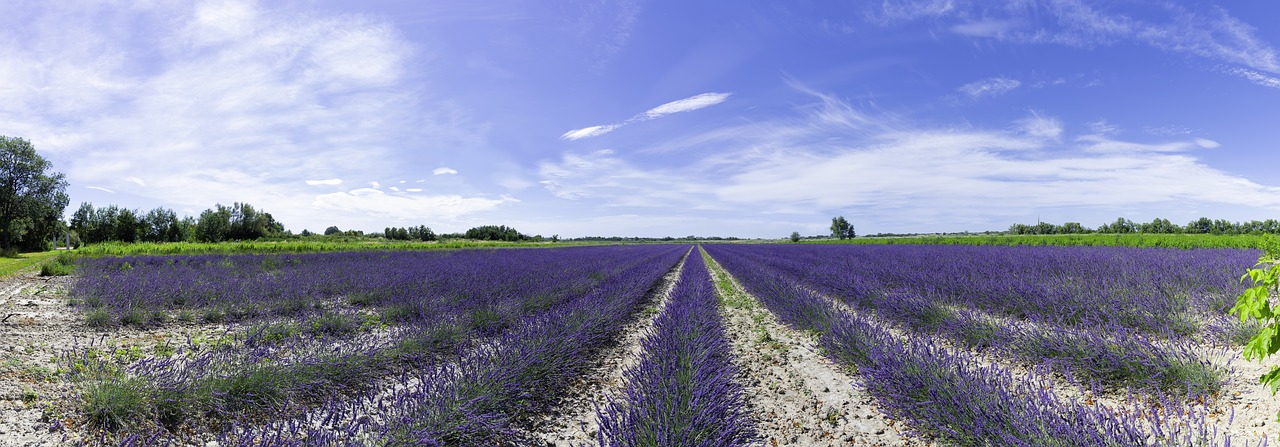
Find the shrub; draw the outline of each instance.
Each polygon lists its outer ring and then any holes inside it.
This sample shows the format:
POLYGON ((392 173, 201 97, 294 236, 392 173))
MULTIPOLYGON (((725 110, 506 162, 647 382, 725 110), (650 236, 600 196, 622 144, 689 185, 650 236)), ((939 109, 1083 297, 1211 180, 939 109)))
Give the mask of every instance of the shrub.
POLYGON ((131 427, 133 421, 139 420, 147 411, 147 403, 141 386, 134 379, 124 381, 107 381, 91 385, 85 395, 85 412, 91 425, 109 431, 115 431, 131 427))
POLYGON ((108 327, 113 326, 113 319, 111 314, 104 308, 98 307, 99 308, 94 308, 86 312, 85 319, 86 324, 91 327, 108 327))

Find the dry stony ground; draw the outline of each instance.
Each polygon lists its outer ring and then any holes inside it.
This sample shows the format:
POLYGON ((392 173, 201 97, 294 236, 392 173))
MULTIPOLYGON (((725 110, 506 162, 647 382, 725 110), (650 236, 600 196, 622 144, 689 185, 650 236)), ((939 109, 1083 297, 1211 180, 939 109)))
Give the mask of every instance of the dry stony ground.
POLYGON ((59 377, 59 355, 76 347, 96 346, 110 350, 121 348, 130 355, 150 355, 161 345, 184 341, 189 336, 214 336, 226 330, 217 326, 171 323, 162 330, 143 330, 128 328, 99 329, 88 327, 75 309, 69 306, 66 291, 70 277, 40 277, 34 269, 0 279, 0 318, 6 319, 0 325, 0 447, 25 447, 73 445, 87 435, 74 427, 60 428, 56 422, 71 423, 64 415, 73 410, 76 400, 72 387, 59 377))
MULTIPOLYGON (((728 276, 731 292, 722 291, 722 314, 753 415, 757 419, 764 446, 930 446, 934 443, 910 435, 904 423, 887 418, 848 370, 819 355, 815 336, 786 327, 728 276)), ((69 278, 43 278, 30 271, 0 279, 0 368, 0 447, 57 446, 72 444, 85 435, 75 428, 53 429, 60 413, 73 410, 73 390, 56 376, 55 357, 68 348, 87 345, 133 347, 146 355, 166 341, 221 334, 226 328, 172 322, 163 330, 91 329, 68 303, 65 294, 69 278)), ((549 446, 588 445, 595 439, 595 406, 621 391, 623 369, 638 359, 640 341, 662 308, 679 272, 674 270, 665 278, 665 287, 654 298, 652 308, 627 327, 619 344, 603 353, 594 373, 566 398, 561 410, 541 421, 537 436, 549 446)), ((1217 408, 1234 419, 1227 429, 1235 441, 1232 445, 1254 444, 1261 436, 1275 436, 1280 423, 1274 422, 1280 401, 1258 385, 1255 378, 1266 368, 1239 359, 1239 347, 1207 349, 1215 363, 1230 364, 1234 371, 1217 408)), ((696 250, 687 258, 691 262, 701 261, 696 250)), ((713 268, 717 279, 724 272, 713 268)))

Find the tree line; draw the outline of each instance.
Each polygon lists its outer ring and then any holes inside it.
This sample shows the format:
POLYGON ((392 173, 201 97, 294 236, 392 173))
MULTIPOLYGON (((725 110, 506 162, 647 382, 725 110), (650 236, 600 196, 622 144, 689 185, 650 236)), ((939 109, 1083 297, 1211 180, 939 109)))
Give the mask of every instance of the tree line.
POLYGON ((1011 234, 1080 234, 1093 233, 1114 234, 1137 233, 1164 234, 1280 234, 1280 222, 1274 219, 1233 222, 1223 219, 1212 219, 1201 217, 1181 226, 1175 224, 1164 218, 1158 218, 1146 223, 1137 223, 1120 216, 1114 222, 1101 224, 1097 229, 1088 228, 1077 222, 1068 222, 1058 225, 1042 222, 1033 225, 1023 224, 1013 224, 1007 232, 1011 234))
POLYGON ((280 236, 287 234, 282 223, 275 220, 271 214, 258 209, 247 203, 236 202, 231 206, 217 204, 212 208, 204 210, 198 217, 178 217, 176 212, 168 208, 158 207, 143 214, 141 211, 119 207, 114 204, 96 209, 91 203, 84 202, 73 215, 70 222, 71 238, 83 244, 114 241, 123 242, 214 242, 246 240, 280 236))

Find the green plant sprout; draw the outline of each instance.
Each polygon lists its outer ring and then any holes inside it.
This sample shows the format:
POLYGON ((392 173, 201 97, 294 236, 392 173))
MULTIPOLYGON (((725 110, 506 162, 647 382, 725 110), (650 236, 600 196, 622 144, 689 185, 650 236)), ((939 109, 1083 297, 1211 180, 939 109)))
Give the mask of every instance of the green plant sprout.
MULTIPOLYGON (((1258 263, 1239 279, 1242 284, 1247 279, 1253 284, 1238 296, 1236 305, 1228 312, 1239 315, 1241 323, 1247 323, 1251 320, 1255 320, 1261 328, 1248 342, 1243 349, 1245 360, 1262 362, 1280 350, 1280 316, 1272 304, 1272 296, 1280 296, 1280 240, 1267 236, 1263 241, 1264 254, 1260 257, 1258 263)), ((1280 365, 1273 365, 1258 381, 1269 388, 1274 396, 1280 388, 1280 365)), ((1280 413, 1277 413, 1277 421, 1280 421, 1280 413)))

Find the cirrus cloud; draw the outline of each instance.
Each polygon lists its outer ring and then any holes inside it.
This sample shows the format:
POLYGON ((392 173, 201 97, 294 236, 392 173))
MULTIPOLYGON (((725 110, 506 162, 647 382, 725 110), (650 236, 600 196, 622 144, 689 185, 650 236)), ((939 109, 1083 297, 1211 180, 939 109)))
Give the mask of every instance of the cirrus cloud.
POLYGON ((717 93, 713 92, 696 95, 691 97, 669 102, 650 109, 619 123, 592 126, 568 131, 561 135, 562 140, 577 140, 606 134, 624 126, 635 123, 659 118, 671 114, 692 111, 722 103, 730 97, 732 93, 717 93))

